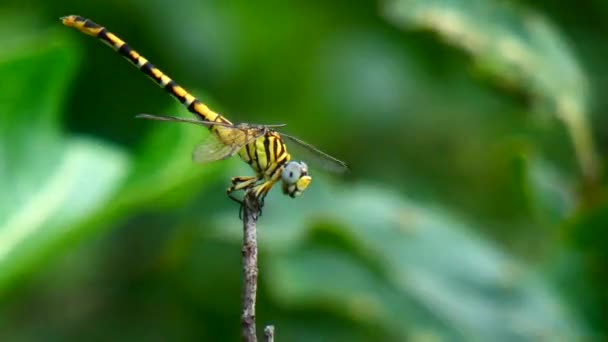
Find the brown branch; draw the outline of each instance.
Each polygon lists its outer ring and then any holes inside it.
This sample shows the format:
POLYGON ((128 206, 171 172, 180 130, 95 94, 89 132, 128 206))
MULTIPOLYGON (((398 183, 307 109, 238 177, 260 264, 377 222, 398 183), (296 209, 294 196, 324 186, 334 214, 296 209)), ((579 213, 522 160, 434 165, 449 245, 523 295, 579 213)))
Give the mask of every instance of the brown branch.
POLYGON ((241 325, 241 341, 253 342, 257 342, 256 332, 255 311, 257 284, 258 269, 257 262, 257 250, 256 227, 259 211, 259 202, 252 193, 246 192, 243 205, 243 237, 242 256, 243 278, 242 298, 241 325))

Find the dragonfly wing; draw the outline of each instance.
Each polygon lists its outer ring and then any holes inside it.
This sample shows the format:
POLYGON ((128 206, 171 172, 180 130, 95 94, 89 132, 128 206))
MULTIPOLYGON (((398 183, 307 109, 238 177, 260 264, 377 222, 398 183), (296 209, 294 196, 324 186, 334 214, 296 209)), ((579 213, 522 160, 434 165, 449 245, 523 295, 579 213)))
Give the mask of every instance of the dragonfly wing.
POLYGON ((214 134, 210 134, 209 136, 200 143, 196 145, 192 153, 192 158, 194 162, 199 163, 206 163, 226 159, 230 157, 236 153, 237 149, 230 145, 227 145, 219 141, 219 140, 214 134))
POLYGON ((215 124, 213 122, 198 120, 183 118, 171 116, 159 115, 141 113, 137 115, 136 114, 136 118, 151 120, 163 121, 180 122, 193 124, 207 127, 211 127, 215 124))
POLYGON ((324 170, 336 173, 346 173, 349 169, 347 164, 332 156, 320 150, 312 145, 301 140, 293 136, 283 133, 279 134, 288 142, 292 143, 288 145, 290 149, 294 148, 296 155, 302 155, 302 157, 306 158, 305 162, 310 161, 311 164, 324 170))
POLYGON ((191 119, 172 116, 162 115, 157 115, 141 113, 134 117, 144 119, 162 121, 178 122, 187 123, 193 124, 210 128, 217 126, 232 128, 234 125, 228 123, 220 122, 205 121, 196 119, 191 119))
POLYGON ((223 127, 216 132, 212 132, 209 136, 194 148, 192 156, 194 162, 199 163, 206 163, 229 158, 238 152, 241 148, 264 134, 264 130, 260 129, 249 128, 230 126, 232 127, 223 127))

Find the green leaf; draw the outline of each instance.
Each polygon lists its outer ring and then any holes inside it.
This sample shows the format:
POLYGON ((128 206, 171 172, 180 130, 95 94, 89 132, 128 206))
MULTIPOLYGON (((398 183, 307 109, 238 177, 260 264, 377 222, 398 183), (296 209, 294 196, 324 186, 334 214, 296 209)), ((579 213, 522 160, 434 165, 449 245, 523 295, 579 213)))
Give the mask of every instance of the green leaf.
POLYGON ((511 5, 501 1, 449 0, 386 0, 384 10, 386 17, 395 24, 406 29, 421 29, 435 32, 448 43, 466 51, 473 57, 478 67, 497 79, 504 86, 521 89, 542 104, 547 104, 550 109, 566 126, 570 134, 584 175, 592 180, 597 177, 597 160, 587 118, 589 89, 588 81, 567 42, 557 29, 544 18, 529 10, 511 5))
MULTIPOLYGON (((72 234, 71 229, 78 229, 78 224, 94 213, 100 211, 116 190, 128 168, 128 158, 118 150, 101 145, 93 141, 81 139, 69 139, 61 153, 50 165, 46 165, 44 178, 32 193, 20 194, 27 197, 20 203, 18 208, 11 209, 0 224, 0 290, 34 258, 39 258, 47 253, 46 248, 59 242, 62 237, 72 234)), ((19 188, 4 188, 5 194, 19 194, 19 188)), ((16 179, 19 183, 28 181, 17 176, 16 179)))
MULTIPOLYGON (((414 204, 391 192, 360 185, 348 190, 337 190, 326 183, 323 187, 317 186, 298 199, 297 210, 289 199, 274 198, 272 213, 269 208, 259 222, 259 244, 262 250, 260 273, 265 275, 262 279, 277 303, 291 310, 312 309, 325 310, 365 324, 380 326, 390 334, 405 339, 424 338, 496 341, 546 339, 574 339, 582 337, 585 331, 547 279, 536 270, 473 233, 480 230, 439 208, 414 204), (285 220, 284 212, 290 212, 289 220, 285 220)), ((227 232, 229 217, 216 233, 237 238, 236 232, 227 232)))
MULTIPOLYGON (((203 184, 219 167, 198 168, 191 162, 190 151, 202 135, 199 127, 180 125, 157 125, 134 157, 123 149, 92 138, 74 137, 65 134, 59 125, 64 97, 78 64, 79 50, 58 34, 43 36, 29 36, 17 41, 10 53, 0 52, 0 74, 4 77, 0 89, 0 187, 3 191, 0 200, 0 293, 21 275, 32 271, 53 256, 58 255, 61 248, 67 248, 102 228, 110 228, 110 223, 147 205, 162 205, 180 203, 197 193, 203 184)), ((124 120, 136 120, 130 116, 124 120)))
POLYGON ((523 199, 527 205, 537 222, 545 226, 555 227, 569 217, 575 214, 576 206, 579 199, 574 190, 573 181, 569 179, 553 165, 535 154, 531 153, 520 156, 516 162, 515 171, 519 179, 518 185, 522 187, 523 199))
POLYGON ((126 153, 117 148, 89 139, 62 136, 57 120, 59 116, 63 95, 74 74, 78 53, 75 48, 56 35, 50 35, 44 39, 23 40, 10 54, 4 53, 0 62, 0 73, 5 78, 0 87, 1 97, 0 110, 3 114, 0 118, 0 173, 2 192, 0 211, 0 288, 4 288, 10 280, 48 252, 47 248, 57 243, 87 217, 103 208, 129 170, 129 159, 126 153))

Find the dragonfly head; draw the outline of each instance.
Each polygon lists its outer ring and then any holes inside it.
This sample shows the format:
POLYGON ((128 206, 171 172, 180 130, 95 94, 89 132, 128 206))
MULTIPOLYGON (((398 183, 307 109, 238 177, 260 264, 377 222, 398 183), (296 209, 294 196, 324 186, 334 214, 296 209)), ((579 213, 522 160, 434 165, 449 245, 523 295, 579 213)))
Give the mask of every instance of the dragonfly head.
POLYGON ((291 161, 286 164, 283 170, 281 175, 282 181, 282 185, 283 193, 293 198, 301 195, 308 186, 312 180, 311 176, 308 173, 308 166, 304 162, 298 161, 291 161))

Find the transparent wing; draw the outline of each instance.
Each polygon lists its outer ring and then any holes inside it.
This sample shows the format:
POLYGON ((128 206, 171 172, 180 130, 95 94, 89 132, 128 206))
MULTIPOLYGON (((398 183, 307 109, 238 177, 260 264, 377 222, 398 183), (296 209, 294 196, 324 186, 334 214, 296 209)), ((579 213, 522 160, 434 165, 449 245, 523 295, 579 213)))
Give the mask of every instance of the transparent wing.
POLYGON ((349 169, 347 164, 332 156, 320 150, 312 145, 301 140, 293 136, 283 133, 279 133, 288 142, 293 143, 288 145, 290 149, 294 148, 297 155, 301 155, 304 159, 303 161, 330 172, 337 173, 346 173, 349 169))
POLYGON ((188 123, 213 128, 211 134, 195 147, 192 154, 193 161, 197 163, 206 163, 229 158, 239 151, 242 147, 264 134, 268 127, 281 127, 285 126, 284 124, 272 125, 260 125, 242 124, 234 125, 218 122, 211 122, 163 115, 163 116, 148 114, 139 114, 135 117, 152 120, 177 122, 188 123))
POLYGON ((242 123, 234 125, 221 122, 203 121, 203 120, 183 118, 179 117, 164 115, 157 115, 142 113, 139 114, 134 117, 144 119, 162 121, 178 122, 187 123, 203 126, 210 128, 214 126, 231 127, 244 128, 248 129, 269 128, 273 129, 277 128, 281 128, 287 126, 287 124, 260 124, 242 123))
POLYGON ((198 125, 210 128, 214 126, 233 127, 233 125, 220 122, 215 122, 184 118, 176 117, 172 116, 160 115, 146 114, 142 113, 135 116, 137 118, 152 120, 163 121, 177 122, 188 123, 198 125))
POLYGON ((217 128, 216 132, 212 132, 209 136, 195 147, 192 154, 193 161, 197 163, 206 163, 229 158, 238 152, 242 147, 258 138, 265 133, 263 129, 259 129, 231 126, 233 127, 225 127, 217 128))

